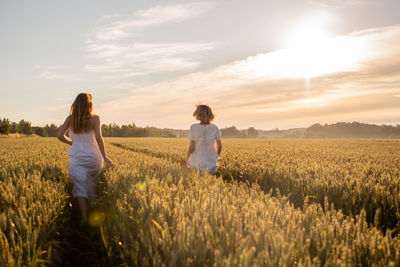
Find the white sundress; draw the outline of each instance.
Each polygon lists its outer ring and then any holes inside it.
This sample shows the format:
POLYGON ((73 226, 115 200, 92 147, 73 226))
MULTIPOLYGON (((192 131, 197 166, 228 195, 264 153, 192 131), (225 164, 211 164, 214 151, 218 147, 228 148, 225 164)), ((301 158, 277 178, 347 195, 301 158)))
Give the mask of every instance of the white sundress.
POLYGON ((97 181, 103 165, 103 158, 97 143, 93 129, 84 133, 75 133, 70 129, 70 134, 72 141, 72 146, 68 149, 69 161, 69 175, 73 183, 73 197, 82 197, 86 198, 90 201, 93 201, 97 196, 97 181))
POLYGON ((220 140, 221 136, 219 128, 214 124, 207 124, 203 125, 198 123, 190 125, 189 136, 189 140, 194 141, 195 143, 195 148, 193 153, 190 159, 190 166, 199 170, 204 171, 208 170, 211 174, 215 174, 217 170, 218 164, 218 155, 215 148, 215 141, 220 140))

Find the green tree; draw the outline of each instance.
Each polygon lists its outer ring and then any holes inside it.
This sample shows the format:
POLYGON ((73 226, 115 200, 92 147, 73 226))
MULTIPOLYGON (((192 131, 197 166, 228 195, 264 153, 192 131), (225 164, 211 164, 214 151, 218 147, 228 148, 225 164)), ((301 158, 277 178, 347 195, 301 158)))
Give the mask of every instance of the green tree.
POLYGON ((26 121, 22 120, 21 120, 18 125, 18 132, 24 134, 29 135, 33 133, 32 127, 31 126, 31 122, 26 121))
POLYGON ((221 133, 222 137, 237 137, 239 134, 239 132, 235 126, 230 126, 232 127, 226 127, 222 129, 221 128, 221 133))
POLYGON ((16 122, 12 122, 11 125, 10 133, 17 133, 18 131, 18 124, 16 122))
POLYGON ((45 128, 43 127, 34 127, 32 128, 34 133, 37 135, 38 135, 42 137, 48 137, 48 134, 45 128))
POLYGON ((101 131, 103 136, 105 137, 109 137, 110 135, 110 127, 107 126, 109 125, 104 124, 102 125, 101 126, 101 131))
POLYGON ((258 131, 253 127, 249 127, 247 131, 248 137, 250 138, 254 138, 258 137, 258 131))
POLYGON ((53 123, 50 125, 47 124, 44 128, 46 131, 48 135, 48 136, 52 137, 56 137, 57 135, 57 134, 59 127, 58 127, 53 123))
POLYGON ((0 134, 8 135, 10 132, 11 128, 11 124, 9 120, 4 118, 2 119, 4 120, 0 120, 0 134))

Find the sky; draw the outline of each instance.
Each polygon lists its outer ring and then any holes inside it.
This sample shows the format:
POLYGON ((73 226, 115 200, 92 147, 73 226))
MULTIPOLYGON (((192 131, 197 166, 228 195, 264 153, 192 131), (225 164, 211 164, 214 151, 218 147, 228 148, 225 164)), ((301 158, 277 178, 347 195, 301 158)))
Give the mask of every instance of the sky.
POLYGON ((399 124, 400 118, 400 0, 273 0, 165 1, 91 0, 82 1, 26 0, 0 0, 0 118, 8 118, 12 121, 26 120, 41 126, 50 123, 61 124, 68 115, 71 104, 78 93, 87 92, 93 95, 94 113, 100 115, 102 122, 185 129, 195 121, 192 115, 196 104, 210 104, 216 115, 215 123, 220 127, 235 126, 240 129, 251 127, 265 129, 307 127, 315 123, 360 122, 383 124, 399 124))

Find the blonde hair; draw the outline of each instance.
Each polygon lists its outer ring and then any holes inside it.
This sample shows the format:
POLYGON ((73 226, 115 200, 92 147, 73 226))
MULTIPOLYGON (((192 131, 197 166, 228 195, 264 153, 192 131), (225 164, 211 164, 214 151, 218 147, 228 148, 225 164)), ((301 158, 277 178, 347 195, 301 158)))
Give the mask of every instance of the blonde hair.
POLYGON ((91 115, 93 107, 92 99, 92 95, 87 93, 80 93, 76 98, 73 103, 70 110, 71 118, 71 128, 73 132, 78 133, 84 132, 88 132, 92 126, 91 115))
POLYGON ((203 105, 196 105, 196 109, 193 114, 194 117, 202 123, 207 124, 209 124, 215 117, 215 116, 210 106, 201 104, 203 105))

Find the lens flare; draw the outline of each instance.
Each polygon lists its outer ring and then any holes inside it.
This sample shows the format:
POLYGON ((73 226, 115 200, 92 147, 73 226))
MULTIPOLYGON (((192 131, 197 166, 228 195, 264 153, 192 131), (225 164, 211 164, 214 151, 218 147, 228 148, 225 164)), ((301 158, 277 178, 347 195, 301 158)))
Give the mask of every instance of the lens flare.
POLYGON ((100 227, 103 223, 106 217, 104 211, 99 210, 95 210, 89 214, 88 222, 91 226, 96 227, 100 227))
POLYGON ((147 186, 145 182, 141 182, 141 184, 140 182, 138 186, 139 190, 141 190, 142 191, 146 189, 146 185, 147 186))

